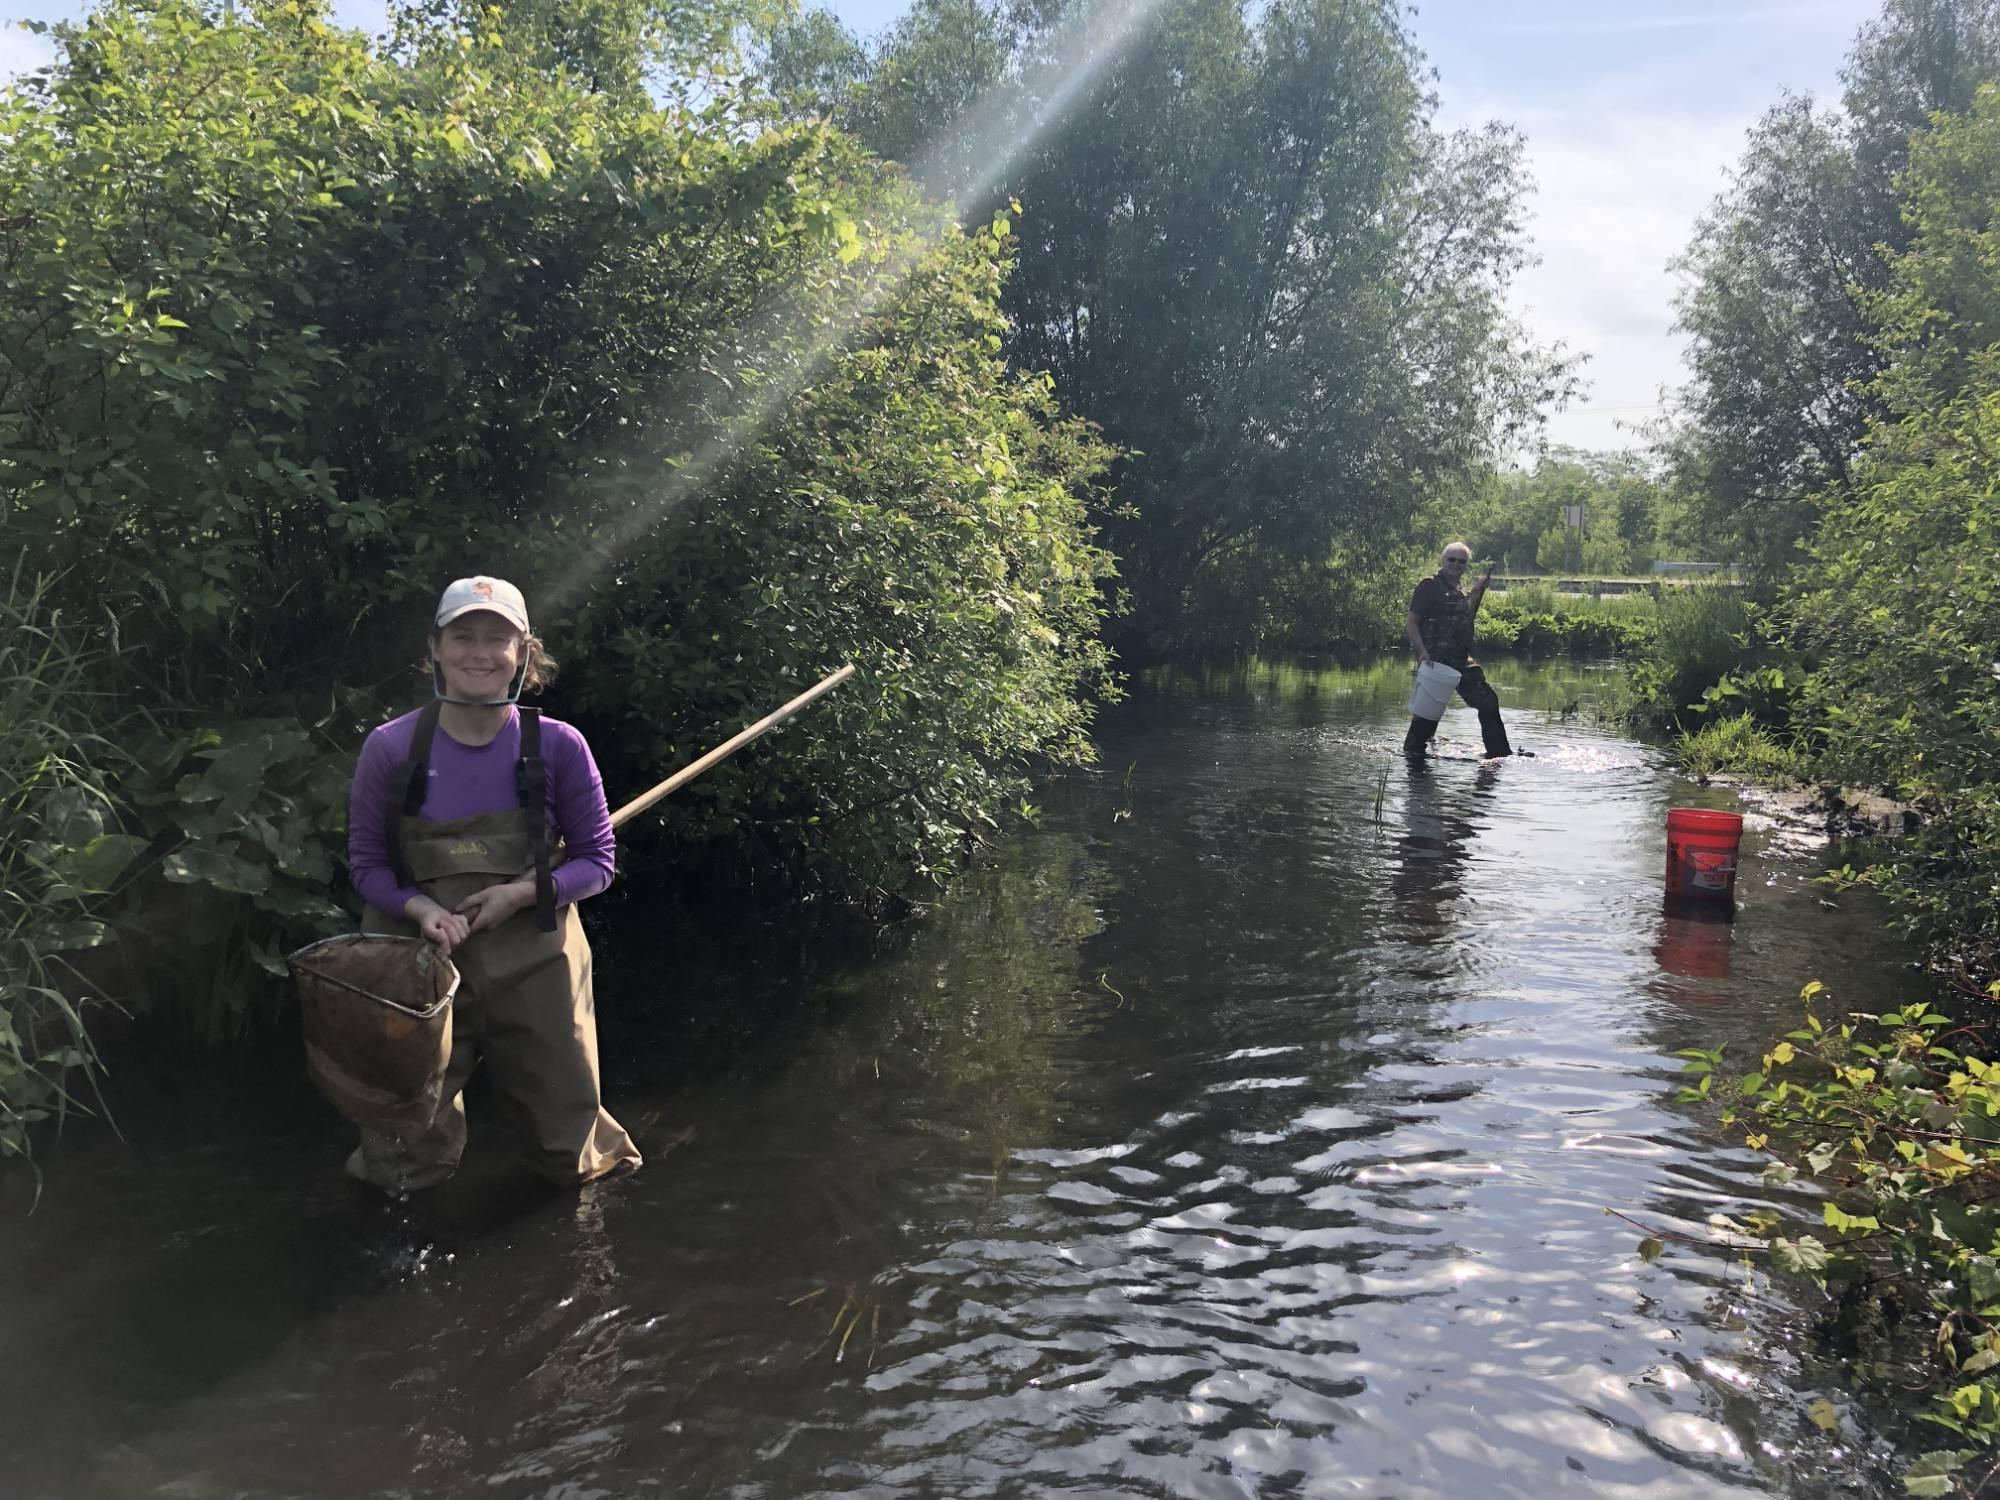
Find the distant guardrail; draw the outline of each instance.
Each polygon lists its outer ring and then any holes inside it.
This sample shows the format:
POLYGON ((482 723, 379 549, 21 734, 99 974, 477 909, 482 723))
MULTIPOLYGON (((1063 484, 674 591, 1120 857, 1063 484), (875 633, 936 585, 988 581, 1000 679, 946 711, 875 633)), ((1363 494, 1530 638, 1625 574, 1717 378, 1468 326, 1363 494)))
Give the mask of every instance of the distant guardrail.
POLYGON ((1681 589, 1693 587, 1714 587, 1740 589, 1747 585, 1740 579, 1717 577, 1713 574, 1656 575, 1612 578, 1568 577, 1557 575, 1504 575, 1495 573, 1489 588, 1504 593, 1511 586, 1547 588, 1557 593, 1592 596, 1647 592, 1657 597, 1665 589, 1681 589))

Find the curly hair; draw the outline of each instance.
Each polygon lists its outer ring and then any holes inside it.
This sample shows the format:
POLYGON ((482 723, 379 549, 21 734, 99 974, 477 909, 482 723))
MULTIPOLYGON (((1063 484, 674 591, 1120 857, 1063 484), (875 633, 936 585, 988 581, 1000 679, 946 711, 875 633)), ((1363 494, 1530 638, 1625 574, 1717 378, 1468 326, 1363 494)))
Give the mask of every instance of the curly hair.
POLYGON ((524 692, 538 692, 554 679, 560 665, 548 651, 544 643, 538 635, 531 632, 525 638, 523 649, 526 654, 526 670, 523 687, 524 692))

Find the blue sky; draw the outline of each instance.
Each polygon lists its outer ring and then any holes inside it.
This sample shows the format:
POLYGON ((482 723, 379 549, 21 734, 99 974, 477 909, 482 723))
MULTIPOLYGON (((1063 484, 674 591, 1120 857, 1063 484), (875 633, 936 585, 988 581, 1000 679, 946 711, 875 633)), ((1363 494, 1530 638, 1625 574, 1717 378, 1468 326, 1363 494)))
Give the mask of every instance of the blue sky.
MULTIPOLYGON (((1785 90, 1835 96, 1838 70, 1858 28, 1878 12, 1876 0, 1433 0, 1414 9, 1413 30, 1435 68, 1443 120, 1454 126, 1504 120, 1523 130, 1537 188, 1530 223, 1540 264, 1524 276, 1515 294, 1517 312, 1535 336, 1589 355, 1587 399, 1551 421, 1552 440, 1584 447, 1617 447, 1637 441, 1629 428, 1654 416, 1661 388, 1681 381, 1680 341, 1671 333, 1674 282, 1667 268, 1739 156, 1745 131, 1785 90)), ((888 25, 905 7, 894 0, 832 0, 826 6, 863 35, 888 25)), ((0 32, 0 74, 34 66, 49 55, 39 39, 10 28, 0 32)), ((0 18, 57 20, 81 13, 80 0, 0 0, 0 18)), ((335 0, 335 13, 347 23, 379 30, 382 0, 335 0)))

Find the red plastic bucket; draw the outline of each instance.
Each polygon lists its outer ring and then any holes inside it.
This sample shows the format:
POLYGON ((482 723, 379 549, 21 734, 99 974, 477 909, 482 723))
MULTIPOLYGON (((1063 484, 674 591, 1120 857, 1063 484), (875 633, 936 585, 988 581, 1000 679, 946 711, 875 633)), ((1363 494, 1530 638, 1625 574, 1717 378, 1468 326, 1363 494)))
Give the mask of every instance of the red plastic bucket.
POLYGON ((1676 807, 1668 811, 1666 895, 1673 900, 1732 902, 1743 822, 1742 814, 1676 807))

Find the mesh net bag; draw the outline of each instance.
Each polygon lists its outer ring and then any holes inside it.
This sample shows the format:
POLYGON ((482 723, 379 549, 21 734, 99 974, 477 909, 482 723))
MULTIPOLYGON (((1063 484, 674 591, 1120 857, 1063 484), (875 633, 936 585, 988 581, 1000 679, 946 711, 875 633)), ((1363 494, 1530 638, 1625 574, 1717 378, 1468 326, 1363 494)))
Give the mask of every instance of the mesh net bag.
POLYGON ((452 1041, 452 1000, 460 983, 457 968, 425 939, 358 932, 326 939, 292 953, 288 959, 300 1003, 309 1077, 343 1116, 359 1126, 398 1133, 423 1127, 436 1115, 452 1041))

